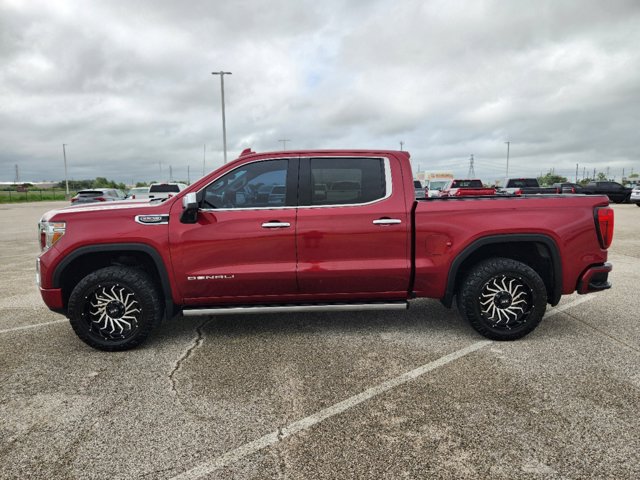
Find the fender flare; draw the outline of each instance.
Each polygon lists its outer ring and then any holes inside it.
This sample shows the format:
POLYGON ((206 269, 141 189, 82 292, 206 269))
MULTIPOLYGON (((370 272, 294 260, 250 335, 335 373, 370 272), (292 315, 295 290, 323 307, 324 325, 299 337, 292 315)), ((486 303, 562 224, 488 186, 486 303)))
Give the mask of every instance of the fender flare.
POLYGON ((170 282, 166 268, 161 256, 155 248, 143 243, 116 243, 112 244, 99 244, 80 247, 74 250, 70 253, 55 267, 52 278, 53 288, 61 288, 62 275, 71 262, 84 255, 98 253, 126 251, 133 251, 142 252, 149 255, 154 263, 157 269, 161 286, 165 299, 165 317, 170 319, 174 312, 174 305, 170 282))
POLYGON ((460 267, 465 260, 472 254, 479 249, 487 245, 502 243, 525 242, 541 243, 547 247, 551 257, 553 272, 553 291, 549 303, 554 306, 559 303, 562 293, 562 264, 559 249, 554 239, 547 235, 543 234, 501 234, 478 238, 462 250, 455 258, 451 264, 449 270, 445 294, 441 301, 446 307, 451 307, 455 291, 456 278, 460 267))

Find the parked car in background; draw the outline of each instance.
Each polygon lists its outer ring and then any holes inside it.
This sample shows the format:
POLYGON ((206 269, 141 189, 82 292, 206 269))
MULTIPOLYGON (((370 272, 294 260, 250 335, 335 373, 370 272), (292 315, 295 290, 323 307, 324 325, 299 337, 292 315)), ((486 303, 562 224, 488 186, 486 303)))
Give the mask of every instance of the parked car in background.
POLYGON ((428 179, 425 189, 426 195, 428 197, 439 197, 440 191, 446 186, 449 181, 453 179, 453 176, 447 178, 441 178, 439 177, 428 179))
POLYGON ((557 193, 555 187, 541 187, 537 179, 535 178, 508 178, 505 184, 505 187, 499 190, 499 193, 516 195, 539 194, 553 194, 557 193))
POLYGON ((159 183, 157 184, 152 184, 149 188, 149 198, 168 198, 173 196, 188 187, 187 185, 182 183, 159 183))
POLYGON ((588 183, 583 189, 581 193, 596 195, 607 195, 612 202, 617 203, 624 203, 625 201, 629 201, 632 189, 624 186, 616 182, 608 181, 597 181, 588 183))
POLYGON ((414 179, 414 188, 415 198, 418 199, 424 199, 426 196, 425 190, 420 180, 414 179))
POLYGON ((632 190, 630 197, 630 202, 636 204, 636 206, 640 207, 640 185, 636 185, 632 190))
POLYGON ((148 186, 146 187, 136 187, 129 190, 127 198, 130 199, 148 199, 149 197, 149 188, 148 186))
POLYGON ((473 196, 496 195, 496 189, 492 187, 485 187, 480 179, 454 179, 447 184, 440 192, 440 197, 453 196, 453 197, 466 196, 473 196))
POLYGON ((71 203, 92 203, 124 200, 125 196, 122 191, 115 189, 91 189, 89 190, 83 190, 78 192, 75 196, 71 198, 71 203))
POLYGON ((556 189, 556 193, 561 194, 573 194, 582 193, 583 187, 578 184, 567 182, 561 183, 555 183, 551 186, 556 189))

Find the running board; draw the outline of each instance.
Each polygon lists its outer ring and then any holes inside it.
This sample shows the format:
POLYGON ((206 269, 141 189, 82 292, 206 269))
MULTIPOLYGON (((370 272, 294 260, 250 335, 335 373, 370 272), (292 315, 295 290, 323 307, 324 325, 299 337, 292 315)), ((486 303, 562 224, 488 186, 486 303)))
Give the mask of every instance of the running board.
POLYGON ((184 309, 182 313, 185 316, 218 315, 243 314, 268 313, 303 312, 324 311, 360 311, 383 310, 406 310, 410 306, 406 300, 401 302, 380 303, 332 304, 287 305, 261 306, 228 307, 202 308, 184 309))

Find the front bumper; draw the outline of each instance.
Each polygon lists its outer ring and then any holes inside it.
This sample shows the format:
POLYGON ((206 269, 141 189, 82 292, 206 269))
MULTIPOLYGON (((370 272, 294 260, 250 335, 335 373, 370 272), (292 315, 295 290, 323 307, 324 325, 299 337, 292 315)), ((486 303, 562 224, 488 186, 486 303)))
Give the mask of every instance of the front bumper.
POLYGON ((604 264, 590 267, 580 276, 577 287, 577 293, 584 294, 605 290, 611 288, 611 284, 608 280, 608 275, 612 270, 612 266, 609 262, 604 264))
POLYGON ((48 308, 56 312, 61 312, 64 308, 64 304, 63 300, 62 289, 59 288, 49 289, 40 288, 40 292, 43 299, 48 308))

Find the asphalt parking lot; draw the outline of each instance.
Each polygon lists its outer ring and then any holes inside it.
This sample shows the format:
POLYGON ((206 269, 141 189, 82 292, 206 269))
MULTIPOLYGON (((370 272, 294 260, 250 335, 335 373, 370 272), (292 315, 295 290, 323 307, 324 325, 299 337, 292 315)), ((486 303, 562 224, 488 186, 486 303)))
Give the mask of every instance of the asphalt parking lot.
POLYGON ((434 301, 417 301, 408 312, 307 313, 282 315, 176 318, 162 325, 144 346, 130 352, 108 353, 93 350, 77 339, 66 320, 44 307, 35 284, 36 223, 43 211, 64 203, 0 205, 0 478, 161 478, 289 478, 293 479, 380 478, 640 478, 640 294, 640 207, 615 204, 616 230, 611 253, 613 289, 596 295, 564 297, 531 336, 513 343, 490 342, 477 335, 457 314, 434 301))

